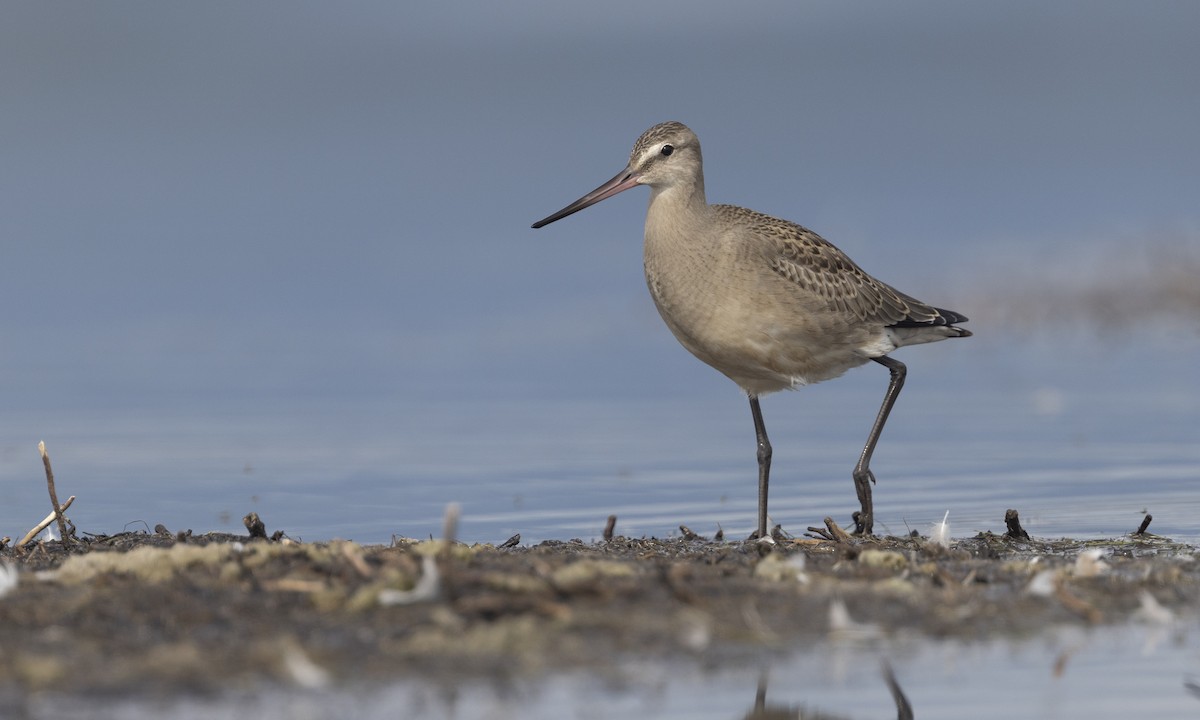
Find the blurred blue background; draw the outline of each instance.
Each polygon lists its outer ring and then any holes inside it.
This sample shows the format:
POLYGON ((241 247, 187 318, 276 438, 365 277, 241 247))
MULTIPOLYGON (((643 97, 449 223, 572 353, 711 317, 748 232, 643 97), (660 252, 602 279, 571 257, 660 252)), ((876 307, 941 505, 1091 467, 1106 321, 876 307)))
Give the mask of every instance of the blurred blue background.
MULTIPOLYGON (((1200 95, 1197 3, 618 2, 590 6, 556 3, 5 3, 0 41, 0 533, 19 536, 48 509, 36 442, 47 441, 63 495, 81 496, 70 514, 83 531, 116 532, 136 520, 204 530, 236 528, 247 510, 305 539, 436 534, 445 502, 464 502, 464 538, 496 540, 511 529, 532 538, 597 533, 610 510, 641 519, 625 530, 662 535, 692 517, 752 526, 754 456, 749 414, 735 386, 679 349, 646 297, 640 265, 645 192, 634 191, 536 233, 528 226, 616 173, 644 128, 670 118, 690 124, 704 143, 709 201, 740 204, 803 223, 837 244, 874 275, 921 299, 968 314, 975 339, 901 351, 911 379, 875 460, 880 520, 900 532, 904 492, 924 492, 932 519, 950 506, 919 481, 940 478, 972 499, 971 475, 989 476, 987 506, 970 509, 963 533, 1000 525, 1004 506, 1037 501, 1005 486, 1014 472, 1059 499, 1082 492, 1104 467, 1150 468, 1115 487, 1142 493, 1112 511, 1193 501, 1200 395, 1195 365, 1200 342, 1200 95), (1037 473, 1056 463, 1080 475, 1058 482, 1037 473)), ((849 472, 886 384, 886 372, 864 368, 837 381, 763 403, 777 452, 774 496, 793 527, 854 509, 849 472)), ((1098 527, 1051 523, 1048 529, 1113 534, 1137 527, 1134 517, 1098 527)))

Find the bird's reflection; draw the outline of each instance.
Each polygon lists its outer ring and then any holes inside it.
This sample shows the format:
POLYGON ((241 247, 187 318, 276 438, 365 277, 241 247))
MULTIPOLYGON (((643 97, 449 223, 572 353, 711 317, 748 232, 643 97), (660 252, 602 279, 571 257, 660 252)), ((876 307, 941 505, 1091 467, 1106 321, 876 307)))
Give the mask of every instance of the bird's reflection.
MULTIPOLYGON (((743 720, 850 720, 845 716, 832 714, 799 706, 781 705, 771 705, 767 703, 768 676, 765 669, 759 679, 753 708, 743 716, 743 720)), ((911 705, 900 687, 890 663, 884 661, 882 667, 883 678, 891 693, 898 713, 898 720, 913 720, 914 716, 911 705)))

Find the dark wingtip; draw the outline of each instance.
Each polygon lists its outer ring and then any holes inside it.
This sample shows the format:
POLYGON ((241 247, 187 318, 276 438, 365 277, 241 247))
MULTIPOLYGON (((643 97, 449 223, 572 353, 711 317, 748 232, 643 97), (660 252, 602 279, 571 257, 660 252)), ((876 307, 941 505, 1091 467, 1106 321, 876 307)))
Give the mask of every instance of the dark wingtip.
POLYGON ((969 321, 967 317, 957 312, 940 308, 934 308, 944 321, 945 324, 952 325, 969 321))
POLYGON ((933 308, 935 315, 922 317, 908 317, 889 326, 899 328, 928 327, 951 327, 960 333, 957 337, 968 337, 972 335, 970 331, 954 326, 960 323, 967 322, 968 318, 960 313, 940 308, 933 308))
POLYGON ((945 319, 946 323, 959 333, 956 337, 970 337, 974 334, 969 330, 955 326, 959 323, 967 322, 969 318, 956 312, 942 309, 938 309, 939 314, 945 319))

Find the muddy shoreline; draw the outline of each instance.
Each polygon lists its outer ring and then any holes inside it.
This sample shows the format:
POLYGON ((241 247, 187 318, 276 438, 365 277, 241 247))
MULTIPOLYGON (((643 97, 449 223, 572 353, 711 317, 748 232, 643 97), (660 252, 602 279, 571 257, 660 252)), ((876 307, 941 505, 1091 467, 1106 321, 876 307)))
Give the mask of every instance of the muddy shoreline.
POLYGON ((1172 622, 1194 617, 1200 605, 1200 562, 1194 548, 1145 533, 1102 541, 1019 539, 985 533, 942 546, 918 537, 827 540, 784 538, 772 545, 751 541, 625 538, 589 543, 576 540, 506 547, 397 539, 391 546, 365 546, 343 541, 305 543, 225 534, 187 535, 162 532, 87 537, 68 543, 53 541, 0 551, 5 577, 18 579, 0 599, 0 702, 10 705, 39 692, 133 697, 223 693, 274 684, 312 688, 393 682, 400 679, 532 678, 547 671, 606 667, 624 657, 691 661, 714 665, 789 651, 805 642, 839 635, 866 640, 900 635, 964 641, 1029 637, 1050 626, 1172 622))

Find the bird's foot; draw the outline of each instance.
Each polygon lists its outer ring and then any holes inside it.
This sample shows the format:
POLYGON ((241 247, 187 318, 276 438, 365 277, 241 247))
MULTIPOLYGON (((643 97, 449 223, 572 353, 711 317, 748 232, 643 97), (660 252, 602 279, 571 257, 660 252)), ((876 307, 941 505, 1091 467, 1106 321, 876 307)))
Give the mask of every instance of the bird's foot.
POLYGON ((854 470, 853 477, 858 498, 860 502, 861 510, 852 514, 855 525, 854 535, 865 537, 871 536, 873 531, 873 512, 872 487, 875 483, 875 477, 869 467, 861 466, 854 470))
POLYGON ((783 530, 781 524, 777 524, 772 526, 769 534, 764 537, 757 529, 748 536, 747 541, 759 541, 767 543, 782 543, 794 539, 792 535, 783 530))
POLYGON ((868 509, 852 513, 852 518, 855 524, 855 529, 852 534, 861 537, 870 537, 873 533, 873 513, 868 509))

